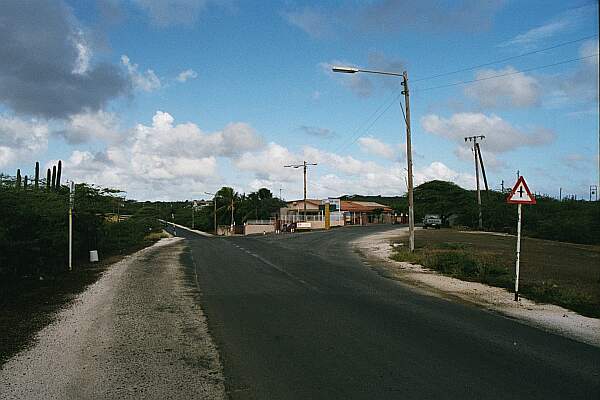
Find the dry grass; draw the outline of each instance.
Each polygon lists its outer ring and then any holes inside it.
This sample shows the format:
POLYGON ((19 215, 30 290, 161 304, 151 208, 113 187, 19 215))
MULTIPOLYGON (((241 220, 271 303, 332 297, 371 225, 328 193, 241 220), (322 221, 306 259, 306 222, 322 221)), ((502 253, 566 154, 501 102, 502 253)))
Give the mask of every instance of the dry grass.
MULTIPOLYGON (((520 293, 533 300, 561 305, 587 316, 600 317, 600 246, 581 245, 527 238, 522 238, 521 246, 520 293)), ((503 236, 447 230, 416 231, 416 253, 412 255, 402 250, 397 251, 393 257, 398 260, 413 261, 457 278, 482 282, 495 286, 513 289, 516 238, 511 236, 503 236)))

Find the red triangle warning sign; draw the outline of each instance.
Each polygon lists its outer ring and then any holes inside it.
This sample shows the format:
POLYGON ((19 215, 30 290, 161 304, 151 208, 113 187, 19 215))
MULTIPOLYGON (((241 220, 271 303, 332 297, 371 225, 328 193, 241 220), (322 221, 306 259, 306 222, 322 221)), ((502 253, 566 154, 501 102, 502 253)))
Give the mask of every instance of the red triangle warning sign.
POLYGON ((521 175, 518 180, 507 199, 507 203, 518 204, 536 204, 535 197, 531 193, 523 177, 521 175))

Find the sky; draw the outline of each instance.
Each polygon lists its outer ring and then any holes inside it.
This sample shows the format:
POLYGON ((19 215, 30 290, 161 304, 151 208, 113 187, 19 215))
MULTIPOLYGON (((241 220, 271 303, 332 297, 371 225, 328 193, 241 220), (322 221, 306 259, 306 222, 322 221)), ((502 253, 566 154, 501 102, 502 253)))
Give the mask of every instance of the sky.
POLYGON ((589 199, 590 185, 598 185, 598 4, 594 1, 441 0, 303 1, 179 0, 114 0, 48 1, 4 0, 0 24, 0 173, 32 176, 36 160, 44 169, 62 159, 64 179, 124 190, 128 198, 143 200, 177 200, 206 198, 224 185, 244 194, 265 187, 288 200, 302 198, 302 170, 283 166, 305 161, 318 164, 308 169, 308 198, 336 197, 343 194, 400 195, 406 193, 406 129, 402 114, 400 78, 365 73, 341 74, 330 71, 333 64, 408 74, 415 185, 438 178, 471 189, 475 187, 475 166, 470 143, 463 141, 465 136, 484 135, 480 146, 490 189, 513 186, 519 171, 532 191, 557 197, 560 193, 589 199))

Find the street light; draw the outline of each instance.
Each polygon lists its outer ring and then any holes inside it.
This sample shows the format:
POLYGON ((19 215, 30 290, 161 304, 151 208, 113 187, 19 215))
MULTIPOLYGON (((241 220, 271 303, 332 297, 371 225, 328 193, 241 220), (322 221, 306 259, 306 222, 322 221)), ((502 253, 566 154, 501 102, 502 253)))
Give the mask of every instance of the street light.
POLYGON ((204 192, 206 194, 211 195, 213 196, 214 214, 214 234, 217 235, 217 214, 216 197, 216 193, 204 192))
POLYGON ((405 87, 402 93, 405 97, 405 112, 406 134, 406 144, 408 171, 408 192, 409 214, 409 247, 411 252, 414 251, 414 208, 413 185, 412 147, 411 142, 410 109, 409 96, 408 75, 406 70, 402 73, 383 71, 371 70, 367 70, 354 67, 340 66, 332 66, 332 71, 334 72, 351 74, 360 72, 365 73, 403 77, 402 85, 405 87))

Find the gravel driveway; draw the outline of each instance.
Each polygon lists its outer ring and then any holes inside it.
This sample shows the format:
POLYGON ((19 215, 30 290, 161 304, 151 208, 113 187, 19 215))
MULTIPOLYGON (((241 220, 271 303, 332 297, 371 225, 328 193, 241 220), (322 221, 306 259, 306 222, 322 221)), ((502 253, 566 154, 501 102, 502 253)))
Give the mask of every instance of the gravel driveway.
POLYGON ((113 265, 101 279, 81 294, 69 308, 62 311, 55 322, 40 332, 37 343, 8 361, 0 372, 0 399, 125 399, 129 398, 160 399, 196 398, 209 399, 225 399, 222 369, 216 349, 209 335, 204 314, 193 298, 199 295, 196 286, 187 279, 180 258, 187 251, 180 237, 163 240, 113 265))

